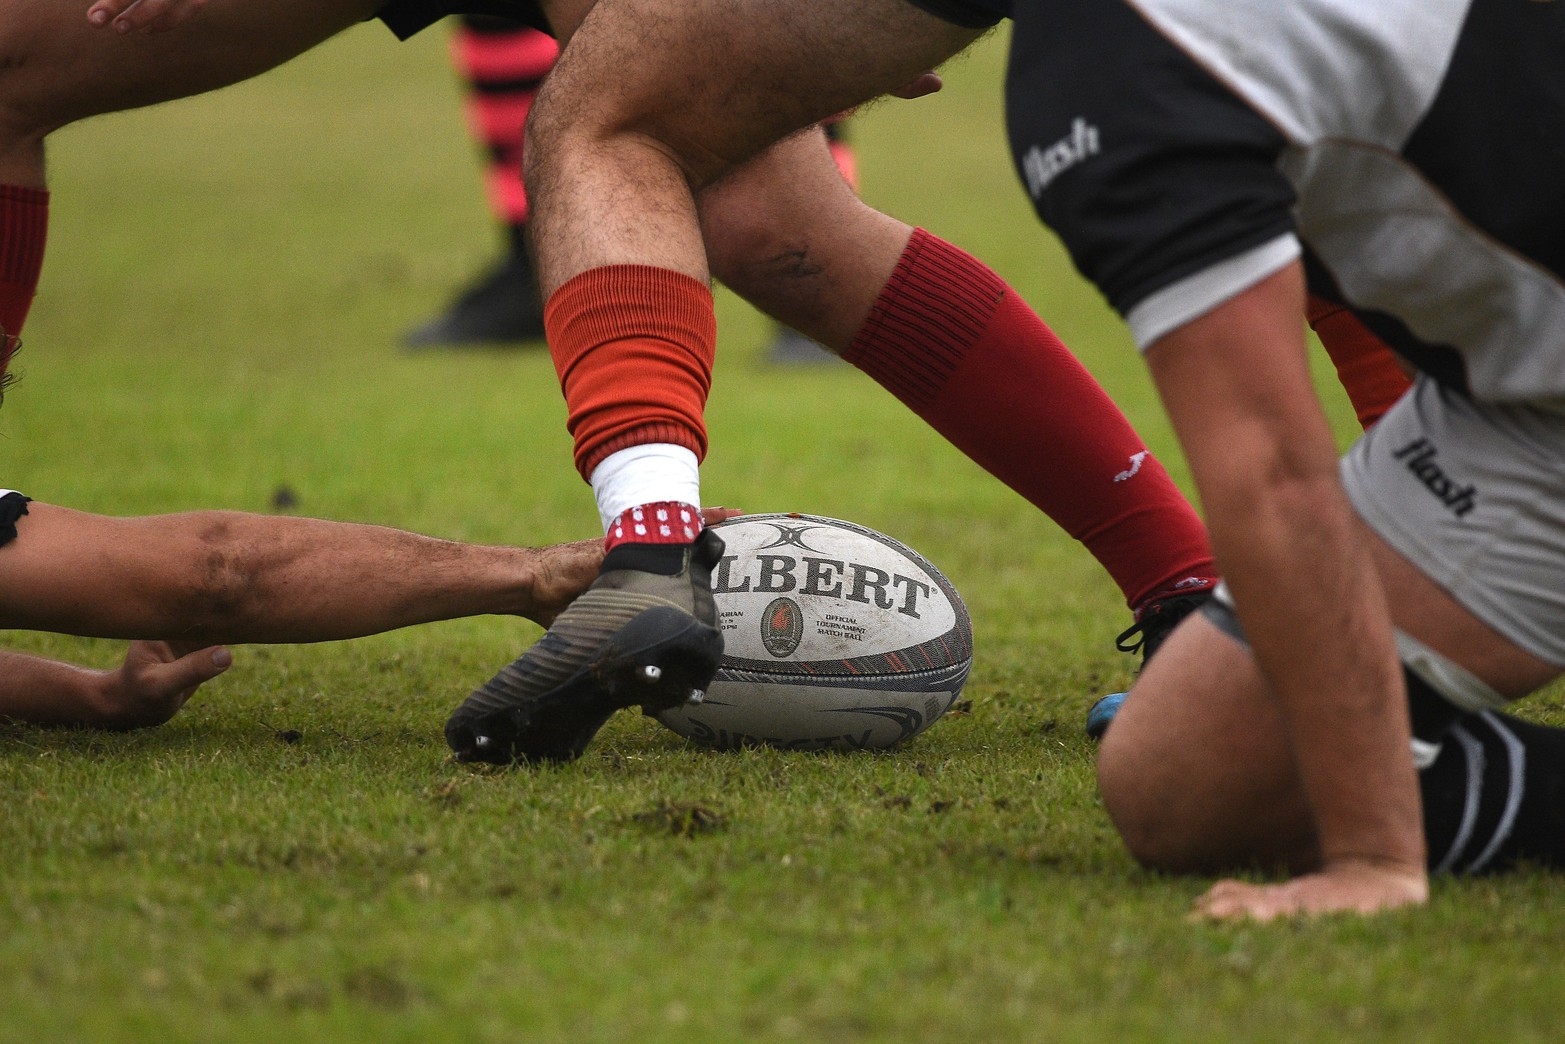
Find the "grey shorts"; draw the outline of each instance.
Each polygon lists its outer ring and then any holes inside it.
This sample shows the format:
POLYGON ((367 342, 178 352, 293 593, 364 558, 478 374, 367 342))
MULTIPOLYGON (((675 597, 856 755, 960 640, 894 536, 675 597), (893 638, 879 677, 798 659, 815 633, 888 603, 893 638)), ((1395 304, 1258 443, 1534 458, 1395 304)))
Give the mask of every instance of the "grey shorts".
POLYGON ((1391 545, 1483 622, 1541 660, 1565 667, 1565 414, 1524 406, 1478 403, 1420 376, 1413 387, 1342 459, 1341 476, 1356 511, 1391 545))

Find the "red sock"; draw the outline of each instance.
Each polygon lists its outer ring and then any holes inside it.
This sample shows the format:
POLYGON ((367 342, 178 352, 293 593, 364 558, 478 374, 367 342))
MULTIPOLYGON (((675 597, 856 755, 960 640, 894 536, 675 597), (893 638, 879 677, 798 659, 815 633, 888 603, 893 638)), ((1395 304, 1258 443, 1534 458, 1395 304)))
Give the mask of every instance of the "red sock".
POLYGON ((627 543, 673 545, 692 543, 703 530, 704 525, 699 509, 695 506, 672 501, 666 501, 637 506, 624 511, 609 528, 605 538, 605 552, 627 543))
POLYGON ((568 428, 574 437, 576 466, 585 479, 610 454, 634 446, 658 442, 686 447, 703 459, 708 441, 703 417, 715 353, 716 325, 711 290, 697 279, 671 270, 647 266, 617 265, 588 270, 570 279, 551 296, 544 311, 547 337, 568 407, 568 428))
POLYGON ((18 338, 36 291, 43 260, 46 237, 49 195, 45 190, 0 184, 0 392, 10 382, 8 368, 13 354, 20 343, 18 338))
POLYGON ((20 333, 35 293, 42 265, 46 237, 49 195, 47 191, 11 185, 0 185, 0 327, 12 336, 20 333))
POLYGON ((922 230, 917 230, 844 358, 868 373, 967 455, 1035 505, 1089 549, 1116 582, 1133 610, 1150 599, 1180 589, 1200 589, 1216 576, 1204 525, 1165 471, 1089 373, 1017 294, 977 260, 922 230))
POLYGON ((1307 301, 1306 316, 1330 357, 1362 427, 1367 431, 1398 399, 1412 385, 1390 348, 1370 331, 1349 309, 1311 294, 1307 301))

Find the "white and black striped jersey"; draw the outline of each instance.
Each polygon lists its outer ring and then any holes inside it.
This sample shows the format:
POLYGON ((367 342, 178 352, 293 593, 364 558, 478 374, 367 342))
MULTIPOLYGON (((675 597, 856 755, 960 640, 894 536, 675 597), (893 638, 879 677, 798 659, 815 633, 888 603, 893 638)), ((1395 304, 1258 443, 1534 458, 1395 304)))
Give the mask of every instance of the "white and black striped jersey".
POLYGON ((1388 342, 1438 378, 1491 402, 1527 401, 1565 409, 1565 20, 1565 0, 1017 0, 1007 96, 1009 129, 1018 169, 1042 219, 1060 234, 1078 266, 1123 314, 1143 347, 1303 255, 1314 292, 1350 305, 1388 342))

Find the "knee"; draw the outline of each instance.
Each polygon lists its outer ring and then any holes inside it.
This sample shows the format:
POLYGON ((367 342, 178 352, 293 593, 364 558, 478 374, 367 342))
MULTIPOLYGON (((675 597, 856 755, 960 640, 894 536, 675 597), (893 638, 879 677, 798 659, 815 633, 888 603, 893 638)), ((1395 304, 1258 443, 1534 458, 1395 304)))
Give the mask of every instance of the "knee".
MULTIPOLYGON (((0 164, 8 168, 20 164, 31 166, 41 164, 45 137, 50 133, 71 121, 68 85, 60 80, 58 71, 48 60, 40 58, 33 43, 0 26, 0 164)), ((24 25, 19 32, 40 29, 24 25)))
POLYGON ((1101 799, 1130 856, 1147 869, 1171 873, 1195 872, 1212 863, 1205 839, 1214 827, 1212 809, 1204 807, 1210 789, 1202 774, 1199 757, 1194 757, 1191 742, 1179 742, 1174 736, 1185 735, 1176 722, 1156 711, 1169 700, 1146 699, 1147 694, 1136 691, 1121 711, 1104 736, 1097 764, 1097 780, 1101 799))
POLYGON ((559 158, 562 149, 570 147, 573 133, 579 135, 587 133, 586 117, 579 104, 572 105, 570 96, 552 89, 553 77, 543 82, 526 114, 523 127, 523 146, 522 155, 524 179, 530 181, 532 172, 546 170, 551 160, 559 158), (575 118, 568 112, 568 108, 574 111, 575 118))
POLYGON ((655 81, 632 79, 605 80, 605 63, 584 58, 568 62, 564 56, 541 86, 526 118, 522 156, 524 180, 530 193, 547 190, 558 181, 609 162, 636 168, 641 174, 663 176, 672 171, 696 193, 733 169, 737 161, 724 155, 722 136, 711 131, 719 116, 716 110, 698 110, 700 98, 678 107, 667 104, 670 88, 655 81))
POLYGON ((785 223, 779 221, 770 201, 745 192, 727 191, 703 195, 701 203, 702 232, 713 277, 738 294, 764 307, 778 284, 796 282, 819 268, 810 258, 805 236, 789 236, 785 223))
POLYGON ((659 102, 626 84, 617 89, 588 78, 593 70, 584 71, 562 60, 543 82, 526 115, 523 152, 524 170, 543 170, 577 160, 583 151, 625 146, 632 138, 678 157, 678 151, 664 140, 669 136, 660 129, 659 102))
POLYGON ((1098 785, 1105 808, 1129 855, 1144 868, 1160 872, 1179 873, 1194 871, 1197 863, 1185 837, 1174 828, 1174 817, 1164 801, 1159 800, 1157 787, 1122 758, 1115 758, 1106 749, 1098 764, 1098 785))

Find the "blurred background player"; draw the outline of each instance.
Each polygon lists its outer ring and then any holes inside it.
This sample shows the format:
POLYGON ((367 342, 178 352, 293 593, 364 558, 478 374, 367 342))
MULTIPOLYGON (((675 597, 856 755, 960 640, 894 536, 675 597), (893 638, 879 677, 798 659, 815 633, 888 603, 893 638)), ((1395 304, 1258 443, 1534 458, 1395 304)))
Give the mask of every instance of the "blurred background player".
POLYGON ((501 256, 439 315, 407 332, 403 344, 413 348, 489 343, 541 342, 544 337, 541 299, 525 240, 528 200, 521 179, 522 128, 538 88, 559 54, 557 42, 544 32, 509 19, 469 14, 458 19, 451 40, 451 59, 465 87, 465 107, 468 129, 480 148, 485 194, 489 210, 502 230, 501 256))
MULTIPOLYGON (((529 205, 522 179, 523 127, 537 90, 559 55, 558 43, 548 33, 511 19, 481 15, 465 15, 457 19, 451 43, 452 62, 465 87, 467 125, 481 152, 486 202, 502 231, 501 256, 447 306, 446 311, 409 331, 403 341, 408 348, 424 348, 544 341, 543 310, 534 269, 525 243, 529 205)), ((836 358, 808 337, 783 324, 777 324, 764 355, 769 362, 782 365, 831 363, 836 358)), ((842 119, 824 124, 835 161, 850 185, 857 187, 856 156, 846 137, 842 119)))

